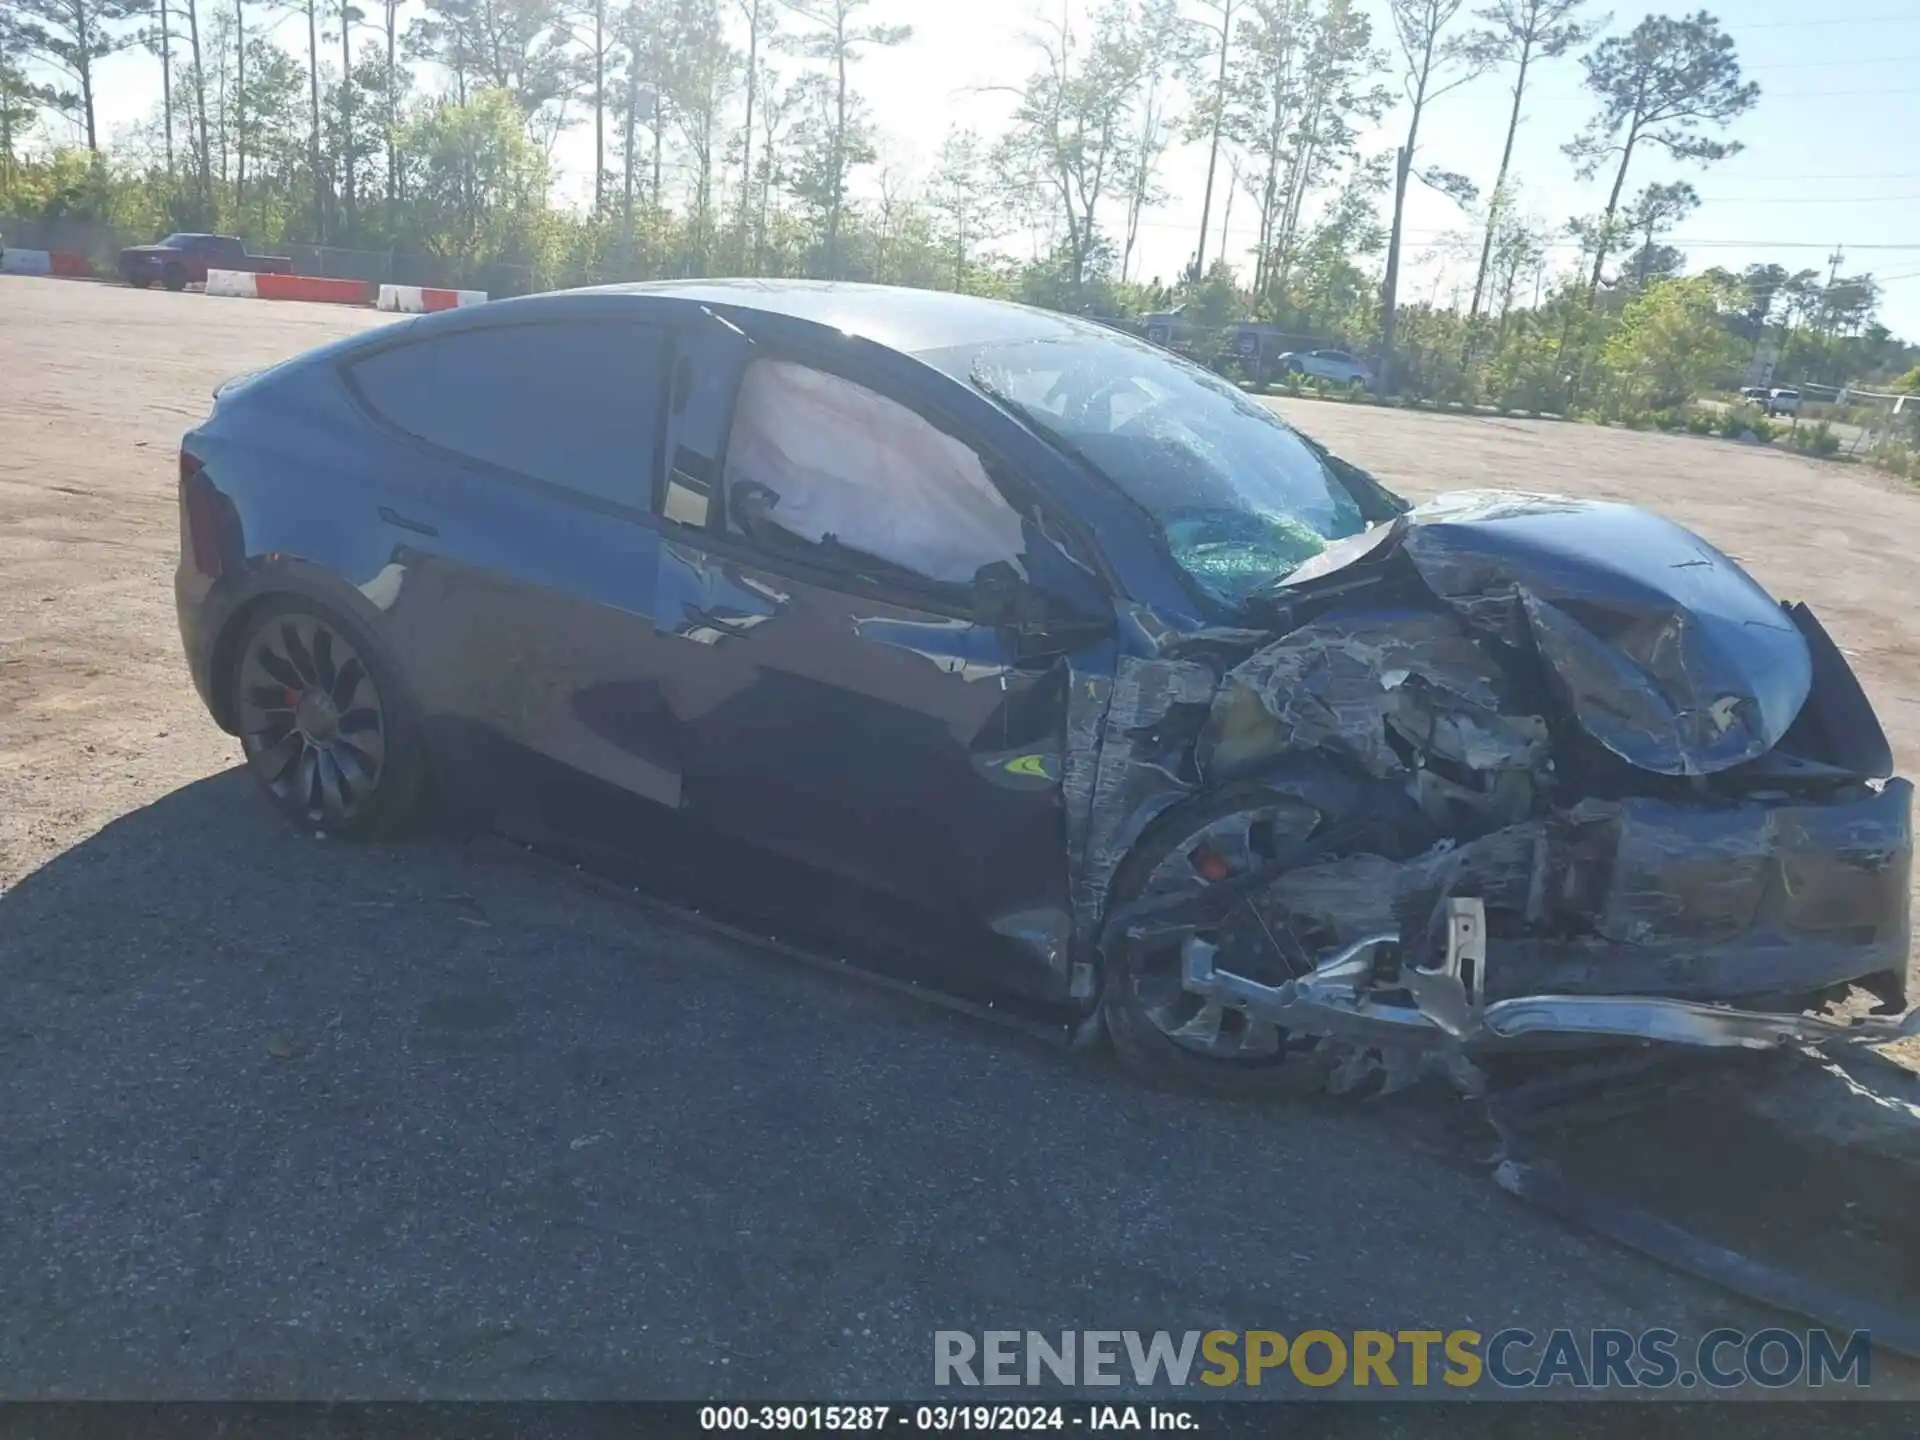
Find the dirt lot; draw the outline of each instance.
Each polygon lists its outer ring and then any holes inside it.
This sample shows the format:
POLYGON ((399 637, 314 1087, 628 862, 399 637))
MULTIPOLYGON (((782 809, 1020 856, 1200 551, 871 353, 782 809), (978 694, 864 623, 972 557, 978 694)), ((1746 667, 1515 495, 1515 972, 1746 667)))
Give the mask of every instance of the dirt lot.
MULTIPOLYGON (((189 687, 173 627, 174 445, 218 380, 383 319, 367 313, 0 277, 0 887, 0 1396, 896 1396, 926 1392, 935 1327, 1328 1328, 1762 1326, 1759 1314, 1501 1199, 1431 1107, 1253 1109, 1144 1092, 1091 1063, 716 940, 480 846, 438 838, 363 850, 296 838, 264 813, 189 687)), ((1549 425, 1396 414, 1301 402, 1283 407, 1303 426, 1417 496, 1466 484, 1562 490, 1639 500, 1704 530, 1779 590, 1808 597, 1858 661, 1909 769, 1920 755, 1920 671, 1909 575, 1920 502, 1853 473, 1724 444, 1549 425)))
POLYGON ((182 784, 232 763, 232 742, 206 724, 182 675, 170 579, 179 548, 174 466, 180 435, 206 415, 215 384, 328 340, 396 318, 342 307, 288 306, 0 276, 0 578, 0 827, 0 886, 12 883, 87 833, 182 784))

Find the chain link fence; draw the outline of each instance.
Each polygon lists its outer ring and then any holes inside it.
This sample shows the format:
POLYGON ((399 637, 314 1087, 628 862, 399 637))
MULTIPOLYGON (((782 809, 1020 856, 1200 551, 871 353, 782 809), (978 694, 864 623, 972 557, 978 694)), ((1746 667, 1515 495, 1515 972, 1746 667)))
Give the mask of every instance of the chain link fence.
MULTIPOLYGON (((437 257, 399 250, 374 251, 291 243, 264 247, 242 236, 250 252, 288 256, 297 274, 328 278, 354 279, 375 283, 481 289, 496 298, 530 293, 535 287, 532 266, 500 264, 467 269, 437 257)), ((12 248, 75 252, 86 256, 100 275, 116 274, 118 253, 126 247, 152 243, 162 236, 140 233, 96 221, 0 215, 0 240, 12 248)))
POLYGON ((99 273, 112 273, 118 252, 125 247, 149 242, 156 237, 142 235, 98 222, 66 219, 24 218, 0 214, 0 238, 9 248, 72 252, 88 256, 99 273))
POLYGON ((499 264, 467 270, 431 256, 397 250, 372 251, 289 243, 283 250, 292 260, 295 273, 326 278, 355 279, 378 284, 477 288, 496 298, 530 293, 535 287, 532 266, 499 264))

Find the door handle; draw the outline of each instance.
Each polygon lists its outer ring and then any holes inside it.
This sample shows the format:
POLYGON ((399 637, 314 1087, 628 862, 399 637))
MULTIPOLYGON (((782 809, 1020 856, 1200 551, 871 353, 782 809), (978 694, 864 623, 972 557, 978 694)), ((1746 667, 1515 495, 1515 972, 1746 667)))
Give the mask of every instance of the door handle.
POLYGON ((433 537, 438 535, 437 528, 427 523, 403 516, 390 507, 382 506, 378 512, 380 519, 399 528, 423 535, 433 537))

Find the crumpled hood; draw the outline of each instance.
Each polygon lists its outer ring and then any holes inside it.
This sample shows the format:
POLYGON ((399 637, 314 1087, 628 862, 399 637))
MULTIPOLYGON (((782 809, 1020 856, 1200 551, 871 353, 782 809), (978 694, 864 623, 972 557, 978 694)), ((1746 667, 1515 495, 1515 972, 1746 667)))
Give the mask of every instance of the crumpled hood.
POLYGON ((1793 723, 1810 693, 1813 672, 1807 643, 1782 607, 1730 558, 1679 525, 1632 506, 1546 496, 1462 491, 1415 508, 1400 521, 1401 547, 1428 587, 1476 629, 1515 646, 1536 648, 1574 719, 1600 744, 1637 767, 1670 776, 1710 774, 1756 758, 1771 750, 1793 723))

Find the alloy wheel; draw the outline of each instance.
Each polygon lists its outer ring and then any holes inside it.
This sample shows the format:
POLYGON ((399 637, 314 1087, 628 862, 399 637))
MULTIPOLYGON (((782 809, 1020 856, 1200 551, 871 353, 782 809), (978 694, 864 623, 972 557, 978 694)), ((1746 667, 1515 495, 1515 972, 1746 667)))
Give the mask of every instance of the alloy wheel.
POLYGON ((268 790, 288 808, 313 823, 341 825, 362 815, 374 800, 386 754, 386 720, 374 681, 353 645, 333 625, 306 613, 278 615, 251 635, 239 669, 238 715, 245 754, 268 790))
MULTIPOLYGON (((1183 950, 1188 937, 1224 946, 1253 935, 1257 947, 1278 964, 1274 978, 1303 975, 1313 969, 1323 937, 1297 934, 1287 923, 1265 920, 1249 901, 1243 901, 1218 925, 1196 931, 1184 927, 1157 937, 1143 936, 1129 971, 1134 994, 1144 1015, 1161 1034, 1182 1049, 1216 1059, 1260 1062, 1277 1060, 1299 1042, 1275 1025, 1185 990, 1183 983, 1183 950)), ((1204 825, 1169 848, 1150 873, 1142 895, 1155 898, 1190 898, 1277 861, 1282 851, 1309 837, 1320 817, 1308 807, 1277 804, 1227 814, 1204 825)))

